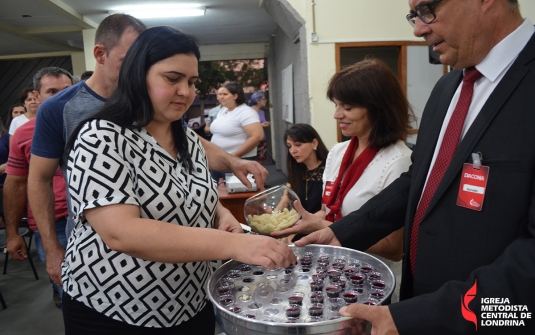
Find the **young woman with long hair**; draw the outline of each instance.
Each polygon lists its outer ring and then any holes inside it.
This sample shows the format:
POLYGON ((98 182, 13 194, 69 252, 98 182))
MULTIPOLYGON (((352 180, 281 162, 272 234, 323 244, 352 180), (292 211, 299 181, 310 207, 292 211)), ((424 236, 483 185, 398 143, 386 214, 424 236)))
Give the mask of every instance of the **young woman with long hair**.
POLYGON ((200 334, 213 335, 215 324, 213 309, 204 290, 212 272, 211 260, 234 259, 246 263, 263 265, 269 268, 286 267, 295 262, 295 256, 289 247, 282 242, 266 236, 241 234, 241 226, 230 212, 219 203, 216 183, 210 178, 206 155, 198 136, 184 125, 182 117, 194 101, 200 54, 195 38, 168 27, 154 27, 142 32, 129 49, 121 66, 117 89, 99 112, 78 127, 69 141, 68 184, 76 223, 69 239, 62 275, 64 290, 63 309, 66 334, 200 334))

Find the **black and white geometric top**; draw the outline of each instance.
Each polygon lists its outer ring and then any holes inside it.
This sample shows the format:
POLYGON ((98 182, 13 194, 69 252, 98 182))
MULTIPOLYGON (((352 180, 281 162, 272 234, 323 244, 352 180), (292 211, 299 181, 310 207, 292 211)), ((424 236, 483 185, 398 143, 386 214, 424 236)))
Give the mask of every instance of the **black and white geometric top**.
POLYGON ((84 125, 69 156, 68 169, 69 188, 76 225, 68 243, 62 276, 64 290, 73 298, 109 317, 132 325, 148 327, 170 327, 189 320, 206 305, 206 284, 212 272, 210 262, 196 262, 176 264, 154 262, 133 257, 110 249, 93 229, 84 216, 83 211, 87 209, 114 204, 134 204, 140 207, 142 217, 191 227, 212 228, 218 201, 217 185, 210 176, 205 152, 196 134, 191 129, 186 129, 189 150, 194 165, 191 173, 184 168, 179 158, 173 159, 146 130, 128 130, 108 121, 94 120, 84 125))

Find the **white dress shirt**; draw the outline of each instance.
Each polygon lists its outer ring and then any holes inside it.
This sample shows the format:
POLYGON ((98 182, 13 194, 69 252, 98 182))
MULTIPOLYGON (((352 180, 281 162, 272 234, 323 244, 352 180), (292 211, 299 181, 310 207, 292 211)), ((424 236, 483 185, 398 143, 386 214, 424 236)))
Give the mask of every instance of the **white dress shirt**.
MULTIPOLYGON (((535 32, 535 28, 527 17, 522 24, 514 31, 493 47, 486 57, 475 67, 482 75, 475 83, 472 101, 467 114, 461 135, 461 140, 465 135, 489 97, 535 32)), ((426 184, 437 157, 448 124, 461 94, 462 83, 461 81, 452 99, 443 123, 435 149, 432 161, 426 179, 426 184)))

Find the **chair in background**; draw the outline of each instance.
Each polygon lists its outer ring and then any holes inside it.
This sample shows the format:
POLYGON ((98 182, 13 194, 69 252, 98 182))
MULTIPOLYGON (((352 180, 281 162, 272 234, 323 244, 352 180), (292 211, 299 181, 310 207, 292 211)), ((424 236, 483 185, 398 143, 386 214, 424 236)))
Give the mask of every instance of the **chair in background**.
POLYGON ((7 305, 2 295, 1 290, 0 293, 0 304, 2 305, 3 309, 6 309, 7 307, 7 305))
MULTIPOLYGON (((37 281, 39 278, 35 266, 32 259, 30 255, 30 250, 32 242, 33 236, 33 232, 28 228, 23 226, 26 225, 27 227, 27 222, 25 218, 21 221, 21 226, 18 230, 19 234, 23 237, 24 242, 28 251, 28 260, 30 263, 33 272, 37 281), (26 241, 25 237, 29 238, 28 244, 26 241)), ((5 275, 7 273, 7 269, 9 257, 9 253, 7 251, 7 238, 6 233, 3 228, 0 232, 0 250, 3 250, 5 254, 5 258, 3 274, 5 275)))
MULTIPOLYGON (((3 235, 0 235, 0 246, 7 244, 6 242, 6 238, 4 230, 3 228, 1 231, 0 229, 0 234, 2 234, 3 231, 4 233, 3 235)), ((5 301, 1 292, 0 290, 0 304, 2 305, 3 309, 6 309, 7 307, 7 305, 5 301)))

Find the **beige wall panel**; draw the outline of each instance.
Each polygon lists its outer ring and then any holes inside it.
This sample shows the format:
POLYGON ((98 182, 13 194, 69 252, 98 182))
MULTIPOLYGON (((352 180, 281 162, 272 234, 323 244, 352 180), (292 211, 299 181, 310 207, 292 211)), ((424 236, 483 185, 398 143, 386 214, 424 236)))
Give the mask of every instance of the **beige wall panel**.
POLYGON ((71 58, 73 70, 73 74, 77 76, 79 76, 84 72, 86 71, 85 55, 84 52, 76 52, 71 54, 71 58))
MULTIPOLYGON (((329 149, 336 141, 336 124, 333 119, 333 104, 325 97, 328 80, 336 72, 335 51, 335 43, 342 42, 387 41, 422 41, 422 39, 414 36, 412 30, 405 17, 409 10, 408 0, 315 0, 315 29, 318 36, 318 43, 311 43, 311 34, 313 30, 311 0, 287 0, 290 5, 303 17, 306 22, 308 50, 308 63, 310 103, 312 126, 316 128, 329 149)), ((521 11, 524 17, 529 17, 535 25, 535 0, 519 0, 521 11)))

